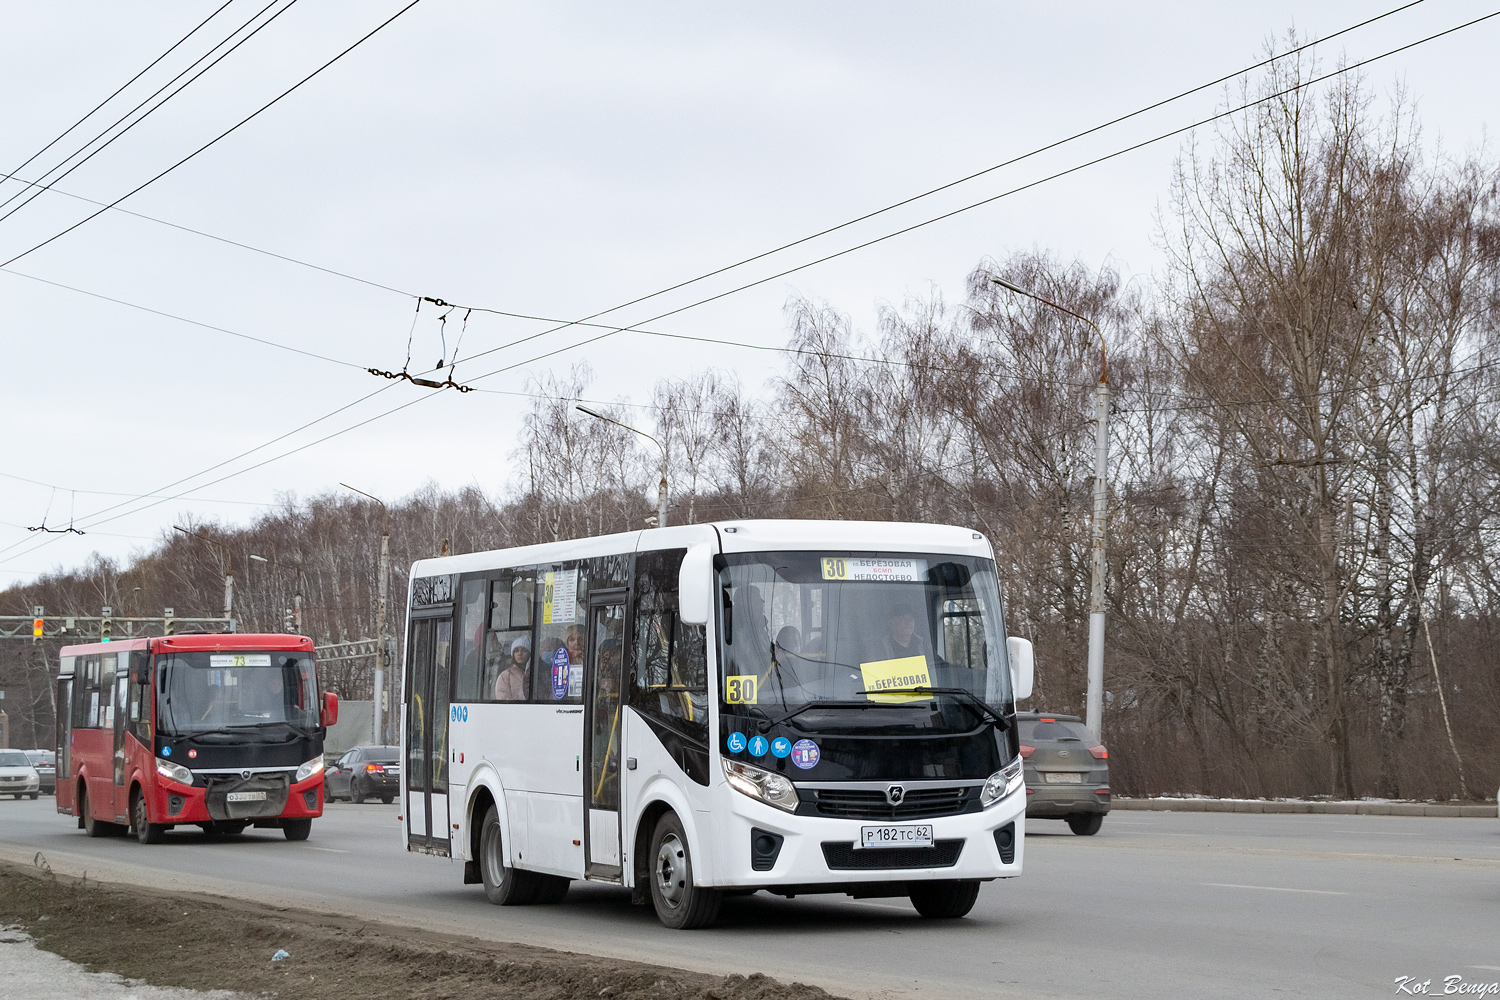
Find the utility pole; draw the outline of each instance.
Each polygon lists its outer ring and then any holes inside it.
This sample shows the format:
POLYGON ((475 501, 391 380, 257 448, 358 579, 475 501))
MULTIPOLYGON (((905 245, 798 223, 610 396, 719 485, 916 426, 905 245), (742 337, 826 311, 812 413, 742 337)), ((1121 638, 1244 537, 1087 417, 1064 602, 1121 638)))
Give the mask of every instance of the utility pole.
POLYGON ((1095 476, 1091 533, 1091 586, 1085 724, 1102 743, 1103 667, 1105 628, 1104 588, 1106 543, 1109 386, 1107 378, 1106 349, 1102 333, 1092 321, 1076 312, 1003 279, 991 276, 991 282, 1012 292, 1035 300, 1086 323, 1100 339, 1100 375, 1095 391, 1095 476))
POLYGON ((382 509, 382 530, 377 587, 378 591, 376 632, 377 644, 373 684, 373 741, 378 744, 387 746, 390 742, 386 735, 385 688, 385 679, 389 662, 391 646, 386 627, 390 569, 388 508, 379 498, 346 484, 340 483, 346 488, 378 503, 382 509))
POLYGON ((662 470, 658 488, 657 527, 665 527, 667 523, 668 480, 666 475, 667 467, 667 454, 665 446, 653 436, 581 405, 575 405, 575 409, 588 415, 622 428, 644 437, 662 450, 662 470))

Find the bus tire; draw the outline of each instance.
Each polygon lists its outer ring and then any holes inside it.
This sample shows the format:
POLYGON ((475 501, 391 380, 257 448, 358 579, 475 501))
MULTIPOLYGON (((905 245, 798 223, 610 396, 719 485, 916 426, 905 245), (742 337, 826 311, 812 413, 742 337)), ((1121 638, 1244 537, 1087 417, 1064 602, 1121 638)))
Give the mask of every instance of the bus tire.
POLYGON ((111 836, 113 823, 95 820, 91 812, 88 794, 85 787, 80 794, 80 812, 84 829, 88 837, 95 838, 111 836))
POLYGON ((650 880, 652 900, 659 919, 668 928, 688 930, 709 926, 717 918, 723 897, 718 891, 695 884, 688 840, 679 818, 669 810, 661 816, 652 837, 649 858, 651 866, 650 880))
POLYGON ((910 883, 909 897, 915 909, 924 917, 934 919, 955 919, 967 915, 976 903, 980 885, 978 881, 943 880, 927 882, 910 883))
POLYGON ((148 805, 143 793, 138 787, 133 793, 131 799, 131 816, 136 838, 142 844, 158 844, 162 842, 167 827, 162 824, 154 824, 149 821, 148 805))
POLYGON ((282 827, 285 838, 289 841, 304 841, 309 838, 312 827, 312 818, 302 818, 300 819, 287 819, 282 821, 282 827))
POLYGON ((504 906, 529 904, 535 899, 538 887, 537 879, 532 873, 503 865, 503 843, 497 808, 492 805, 485 814, 480 834, 480 872, 485 894, 491 903, 504 906))

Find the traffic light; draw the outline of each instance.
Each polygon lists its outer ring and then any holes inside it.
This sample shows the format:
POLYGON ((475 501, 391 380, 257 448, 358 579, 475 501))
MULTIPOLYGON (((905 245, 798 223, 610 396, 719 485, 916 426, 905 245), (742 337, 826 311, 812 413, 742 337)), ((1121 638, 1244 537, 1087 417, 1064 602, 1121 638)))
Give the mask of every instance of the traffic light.
POLYGON ((111 641, 112 629, 112 618, 103 618, 100 623, 101 635, 101 641, 106 643, 111 641))
POLYGON ((39 617, 34 619, 33 626, 33 638, 41 638, 44 634, 44 619, 39 617))

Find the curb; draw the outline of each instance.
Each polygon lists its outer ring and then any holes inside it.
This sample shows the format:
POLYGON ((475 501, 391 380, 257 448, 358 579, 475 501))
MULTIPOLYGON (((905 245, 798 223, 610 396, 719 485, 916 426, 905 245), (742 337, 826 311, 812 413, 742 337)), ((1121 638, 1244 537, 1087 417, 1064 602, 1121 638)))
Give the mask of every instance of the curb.
POLYGON ((1405 802, 1320 802, 1179 798, 1127 798, 1115 796, 1111 804, 1111 810, 1296 814, 1383 815, 1402 816, 1495 818, 1500 814, 1500 808, 1492 804, 1448 804, 1405 802))

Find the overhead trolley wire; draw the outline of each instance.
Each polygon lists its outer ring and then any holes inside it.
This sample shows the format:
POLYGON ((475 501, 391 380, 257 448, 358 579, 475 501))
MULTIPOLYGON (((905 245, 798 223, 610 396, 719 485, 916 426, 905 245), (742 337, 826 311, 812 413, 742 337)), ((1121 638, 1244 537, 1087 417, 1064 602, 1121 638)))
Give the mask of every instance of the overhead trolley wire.
POLYGON ((60 162, 0 203, 1 209, 31 189, 30 196, 0 216, 0 223, 18 212, 52 187, 54 183, 67 177, 146 119, 278 18, 299 0, 285 0, 284 6, 219 55, 161 100, 52 180, 45 183, 40 182, 61 168, 146 105, 257 20, 280 0, 272 0, 208 51, 60 162))
MULTIPOLYGON (((744 290, 810 267, 847 254, 894 237, 954 216, 963 212, 977 208, 1013 194, 1030 189, 1054 179, 1071 174, 1086 168, 1115 158, 1129 152, 1134 151, 1202 126, 1227 116, 1276 98, 1300 89, 1311 86, 1381 60, 1423 44, 1449 35, 1500 15, 1500 9, 1491 13, 1475 18, 1453 27, 1397 47, 1375 56, 1347 65, 1335 70, 1273 94, 1268 95, 1246 103, 1233 109, 1218 113, 1193 124, 1159 135, 1152 139, 1137 143, 1131 145, 1104 156, 1095 158, 1086 162, 1010 190, 973 203, 913 225, 905 227, 896 231, 817 259, 790 269, 785 270, 775 275, 742 285, 738 287, 688 304, 628 326, 613 327, 596 336, 568 345, 556 349, 515 364, 509 365, 467 380, 464 384, 469 385, 486 378, 556 355, 612 336, 616 333, 634 331, 645 323, 681 313, 697 306, 709 303, 744 290)), ((270 463, 320 443, 368 424, 383 417, 400 411, 438 394, 438 392, 434 391, 389 410, 371 417, 312 442, 306 444, 242 470, 232 473, 213 481, 214 483, 221 482, 227 479, 270 463)), ((241 455, 224 461, 213 466, 194 476, 190 476, 170 485, 176 485, 196 478, 237 459, 274 443, 311 425, 334 415, 353 406, 390 387, 387 385, 376 391, 338 409, 312 422, 269 441, 241 455)), ((557 330, 548 330, 504 345, 474 354, 459 360, 465 361, 499 351, 536 338, 557 330)), ((106 513, 121 506, 127 506, 127 502, 96 512, 92 517, 106 513)), ((408 9, 421 0, 412 0, 412 3, 403 8, 394 15, 392 20, 408 9)), ((96 216, 116 204, 125 197, 129 197, 129 193, 120 199, 96 213, 91 218, 96 216)), ((112 516, 105 520, 114 520, 118 518, 138 511, 130 511, 112 516)), ((605 313, 597 313, 583 319, 589 320, 605 313)), ((7 551, 15 545, 0 549, 0 553, 7 551)), ((157 504, 154 503, 138 509, 144 510, 157 504)), ((153 492, 163 492, 171 487, 169 486, 153 492)), ((579 320, 566 325, 578 325, 579 320)), ((483 310, 485 311, 499 313, 499 310, 483 310)), ((163 172, 163 175, 176 167, 175 166, 163 172)), ((104 521, 90 522, 91 523, 105 523, 104 521)), ((480 307, 474 307, 476 311, 480 311, 480 307)), ((60 236, 71 230, 65 230, 60 236)), ((33 248, 37 249, 45 243, 33 248)), ((202 484, 194 489, 202 488, 202 484)), ((178 163, 186 162, 186 159, 178 163)), ((557 329, 565 329, 565 326, 557 329)), ((51 239, 59 238, 55 236, 51 239)), ((46 544, 44 540, 41 544, 46 544)))
POLYGON ((101 208, 30 248, 0 263, 0 267, 8 266, 81 227, 187 163, 248 123, 333 65, 418 4, 422 0, 410 0, 404 6, 354 42, 282 92, 201 146, 101 208))

